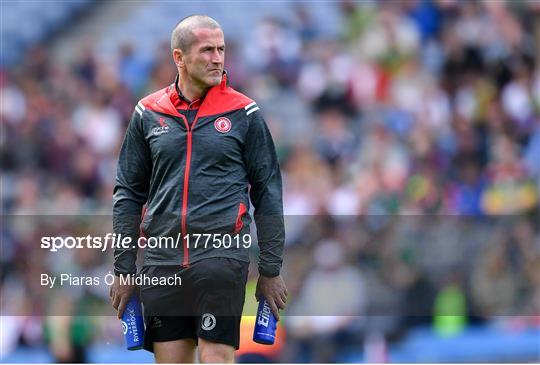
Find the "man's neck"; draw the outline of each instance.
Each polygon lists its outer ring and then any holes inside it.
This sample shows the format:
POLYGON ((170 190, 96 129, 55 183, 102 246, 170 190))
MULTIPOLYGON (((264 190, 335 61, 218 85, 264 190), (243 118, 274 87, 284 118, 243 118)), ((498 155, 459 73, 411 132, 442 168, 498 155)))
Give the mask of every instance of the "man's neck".
POLYGON ((178 82, 178 88, 181 92, 183 96, 191 102, 201 98, 206 94, 209 88, 202 88, 198 87, 190 80, 188 80, 180 75, 178 82))

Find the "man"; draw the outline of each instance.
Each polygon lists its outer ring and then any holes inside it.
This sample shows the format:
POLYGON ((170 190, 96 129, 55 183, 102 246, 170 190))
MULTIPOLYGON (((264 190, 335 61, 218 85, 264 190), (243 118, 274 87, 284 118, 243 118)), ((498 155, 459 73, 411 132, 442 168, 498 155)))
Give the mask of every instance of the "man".
MULTIPOLYGON (((195 346, 199 346, 200 362, 234 362, 234 350, 238 348, 240 319, 244 300, 249 255, 242 240, 249 231, 249 197, 253 205, 260 249, 257 297, 265 297, 277 318, 279 310, 285 307, 287 291, 280 275, 284 238, 281 176, 273 142, 260 110, 254 101, 229 87, 224 69, 224 36, 220 25, 210 17, 195 15, 181 20, 172 32, 171 42, 172 56, 179 73, 173 84, 142 99, 136 106, 121 149, 114 193, 113 222, 114 231, 137 240, 139 234, 149 237, 183 237, 178 247, 145 247, 142 274, 153 277, 178 275, 183 279, 180 286, 141 286, 141 295, 147 323, 144 347, 154 352, 156 361, 165 363, 194 362, 195 346), (195 245, 195 234, 209 234, 242 236, 239 246, 234 239, 232 245, 195 245)), ((120 284, 118 276, 134 274, 137 248, 121 249, 115 250, 115 281, 109 293, 120 317, 135 287, 120 284)))

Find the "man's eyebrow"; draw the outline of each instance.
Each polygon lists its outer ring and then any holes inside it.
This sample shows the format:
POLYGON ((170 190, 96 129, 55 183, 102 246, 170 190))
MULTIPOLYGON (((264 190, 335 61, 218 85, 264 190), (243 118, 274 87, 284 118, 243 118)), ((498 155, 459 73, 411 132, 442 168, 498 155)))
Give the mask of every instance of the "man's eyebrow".
POLYGON ((206 45, 202 45, 201 44, 200 49, 219 48, 225 48, 225 44, 219 45, 220 46, 216 46, 209 44, 204 44, 206 45))

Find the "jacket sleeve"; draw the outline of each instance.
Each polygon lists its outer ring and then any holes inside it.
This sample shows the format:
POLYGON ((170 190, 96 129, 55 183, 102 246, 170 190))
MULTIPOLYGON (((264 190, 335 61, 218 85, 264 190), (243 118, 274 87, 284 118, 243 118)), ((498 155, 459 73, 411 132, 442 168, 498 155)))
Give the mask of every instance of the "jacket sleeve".
POLYGON ((125 274, 132 274, 136 272, 137 239, 139 238, 142 208, 148 198, 149 183, 152 167, 149 147, 144 137, 141 114, 135 110, 129 123, 123 143, 120 151, 113 197, 113 232, 124 237, 131 237, 131 248, 122 248, 116 247, 114 251, 114 271, 116 275, 125 274))
POLYGON ((282 180, 278 161, 273 141, 269 130, 259 111, 257 111, 250 117, 244 148, 244 161, 247 169, 248 179, 251 186, 250 193, 251 201, 255 209, 254 214, 260 250, 259 263, 259 273, 264 276, 271 277, 279 275, 282 266, 285 234, 283 215, 282 192, 282 180))

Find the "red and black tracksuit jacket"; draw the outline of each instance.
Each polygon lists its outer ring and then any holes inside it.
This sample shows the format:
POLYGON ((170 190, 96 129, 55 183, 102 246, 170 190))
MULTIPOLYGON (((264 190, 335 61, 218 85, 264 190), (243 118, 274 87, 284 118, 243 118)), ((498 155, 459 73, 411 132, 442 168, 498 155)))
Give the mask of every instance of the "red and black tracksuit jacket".
MULTIPOLYGON (((197 233, 228 234, 249 234, 250 215, 249 210, 250 197, 253 205, 259 248, 259 273, 265 276, 276 276, 280 273, 284 243, 284 234, 281 175, 272 137, 257 105, 254 101, 229 87, 225 72, 221 84, 211 88, 202 100, 189 102, 183 98, 177 87, 177 79, 173 84, 142 99, 137 105, 131 119, 120 151, 113 200, 113 232, 131 237, 134 244, 141 234, 147 237, 181 237, 178 247, 145 247, 144 252, 144 265, 188 265, 198 260, 213 257, 227 257, 249 262, 248 249, 240 242, 240 246, 214 248, 211 241, 206 249, 199 241, 199 247, 194 248, 194 241, 187 242, 185 235, 197 233)), ((131 249, 115 248, 115 274, 134 274, 137 249, 135 243, 131 249)))

